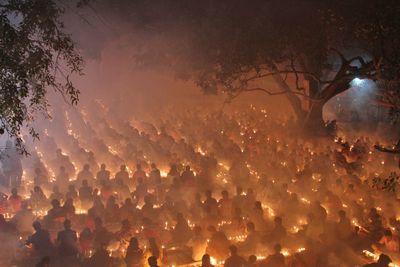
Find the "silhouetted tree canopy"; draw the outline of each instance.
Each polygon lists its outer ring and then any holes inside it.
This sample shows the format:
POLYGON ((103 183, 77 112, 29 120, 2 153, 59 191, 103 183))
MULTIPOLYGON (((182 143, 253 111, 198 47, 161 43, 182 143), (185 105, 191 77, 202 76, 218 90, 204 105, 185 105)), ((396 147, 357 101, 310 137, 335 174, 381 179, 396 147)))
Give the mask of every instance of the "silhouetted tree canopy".
POLYGON ((356 77, 360 78, 393 80, 399 77, 400 55, 398 48, 400 37, 400 2, 394 0, 382 1, 345 0, 333 1, 310 0, 306 1, 290 0, 256 0, 252 1, 234 0, 207 0, 203 1, 173 0, 124 0, 120 1, 104 0, 92 2, 102 13, 110 18, 114 15, 130 25, 132 32, 138 35, 136 43, 140 49, 136 59, 144 65, 153 66, 157 64, 174 68, 179 77, 193 80, 207 93, 215 93, 221 91, 228 95, 228 102, 244 92, 261 91, 270 95, 285 95, 296 113, 300 123, 313 128, 323 125, 322 110, 325 103, 338 94, 350 88, 350 82, 356 77), (273 80, 278 86, 279 90, 273 90, 260 83, 266 80, 273 80), (308 81, 309 86, 304 87, 304 81, 308 81), (308 101, 306 107, 301 99, 308 101))
POLYGON ((0 127, 2 131, 6 131, 10 136, 16 138, 18 145, 25 151, 22 145, 21 133, 22 127, 26 126, 32 136, 38 136, 32 124, 36 115, 41 114, 48 116, 47 108, 48 102, 46 97, 50 88, 62 94, 65 99, 72 104, 77 104, 79 92, 70 81, 69 75, 73 73, 81 74, 82 64, 82 59, 75 49, 74 44, 69 35, 64 32, 64 26, 60 19, 64 11, 55 1, 49 0, 0 0, 0 72, 0 127))

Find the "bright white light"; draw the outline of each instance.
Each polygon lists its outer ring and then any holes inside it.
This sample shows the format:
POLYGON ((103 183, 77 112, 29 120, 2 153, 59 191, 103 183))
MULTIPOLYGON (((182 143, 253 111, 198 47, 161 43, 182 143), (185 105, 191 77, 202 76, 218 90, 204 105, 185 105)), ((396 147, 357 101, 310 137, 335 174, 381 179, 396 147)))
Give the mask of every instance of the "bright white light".
POLYGON ((364 79, 356 78, 355 78, 351 81, 351 85, 354 86, 362 86, 365 81, 364 79))

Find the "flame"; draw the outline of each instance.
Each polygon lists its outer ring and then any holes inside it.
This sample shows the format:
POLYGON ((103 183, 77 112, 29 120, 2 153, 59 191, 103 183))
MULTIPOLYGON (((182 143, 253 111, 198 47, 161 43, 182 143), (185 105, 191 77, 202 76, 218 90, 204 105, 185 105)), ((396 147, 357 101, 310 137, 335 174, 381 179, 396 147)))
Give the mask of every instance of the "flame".
POLYGON ((216 264, 217 266, 217 261, 214 257, 210 257, 210 260, 211 264, 215 266, 216 264))

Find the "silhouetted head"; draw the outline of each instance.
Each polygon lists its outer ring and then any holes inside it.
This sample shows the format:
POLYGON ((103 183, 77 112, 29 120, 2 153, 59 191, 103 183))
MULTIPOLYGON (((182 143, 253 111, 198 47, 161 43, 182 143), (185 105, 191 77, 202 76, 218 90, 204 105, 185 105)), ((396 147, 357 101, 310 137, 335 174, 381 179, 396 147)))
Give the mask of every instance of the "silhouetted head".
POLYGON ((202 257, 202 266, 209 266, 211 265, 211 261, 210 263, 211 260, 210 256, 208 254, 204 254, 202 257))
POLYGON ((229 245, 229 249, 230 253, 232 256, 237 255, 237 247, 235 245, 231 245, 230 247, 229 245))
POLYGON ((71 221, 68 219, 67 218, 64 222, 64 227, 66 230, 70 230, 71 228, 71 221))
POLYGON ((384 254, 380 254, 379 258, 377 262, 379 265, 380 266, 384 267, 385 266, 389 266, 389 263, 393 262, 392 261, 388 255, 384 254))
POLYGON ((281 252, 281 248, 282 249, 280 244, 278 243, 274 245, 274 252, 277 254, 281 252))
POLYGON ((139 248, 139 244, 137 238, 133 237, 132 237, 129 242, 129 247, 133 249, 137 249, 139 248))
POLYGON ((53 208, 57 208, 60 207, 60 201, 56 199, 53 199, 51 202, 51 204, 53 208))
POLYGON ((257 261, 257 257, 254 255, 250 255, 248 259, 248 263, 251 264, 255 264, 257 261))
POLYGON ((153 256, 150 256, 148 259, 148 263, 150 267, 156 267, 157 265, 157 257, 153 256))

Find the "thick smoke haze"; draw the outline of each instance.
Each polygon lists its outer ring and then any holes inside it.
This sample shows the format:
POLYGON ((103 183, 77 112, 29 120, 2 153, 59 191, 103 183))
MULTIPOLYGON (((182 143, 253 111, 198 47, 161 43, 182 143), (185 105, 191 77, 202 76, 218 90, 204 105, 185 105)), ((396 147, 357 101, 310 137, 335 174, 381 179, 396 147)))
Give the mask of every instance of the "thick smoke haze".
MULTIPOLYGON (((114 20, 113 24, 93 11, 85 10, 85 20, 83 20, 80 13, 67 14, 65 18, 67 29, 71 34, 86 61, 84 76, 75 77, 75 84, 81 91, 81 101, 78 107, 90 105, 94 98, 102 100, 120 112, 126 118, 133 114, 141 116, 153 116, 159 114, 164 109, 173 109, 179 111, 196 108, 220 110, 227 96, 221 95, 205 95, 196 85, 189 81, 185 81, 176 77, 172 70, 158 67, 157 62, 152 66, 140 67, 135 60, 137 45, 137 40, 144 37, 123 23, 117 24, 114 20)), ((280 96, 270 97, 262 93, 247 93, 234 100, 232 104, 224 106, 224 110, 235 110, 242 107, 248 107, 250 102, 275 114, 287 114, 290 109, 284 97, 280 96)), ((272 83, 267 86, 274 90, 276 86, 272 83)))

